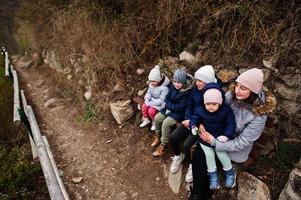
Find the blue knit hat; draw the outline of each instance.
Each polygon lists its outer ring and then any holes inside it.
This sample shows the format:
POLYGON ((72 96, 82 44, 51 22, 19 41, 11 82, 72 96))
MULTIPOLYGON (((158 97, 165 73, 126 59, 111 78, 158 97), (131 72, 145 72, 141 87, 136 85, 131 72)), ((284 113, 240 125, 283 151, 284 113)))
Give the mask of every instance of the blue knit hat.
POLYGON ((185 84, 187 80, 187 74, 185 68, 179 68, 181 69, 177 69, 174 74, 173 76, 173 80, 180 83, 185 84))

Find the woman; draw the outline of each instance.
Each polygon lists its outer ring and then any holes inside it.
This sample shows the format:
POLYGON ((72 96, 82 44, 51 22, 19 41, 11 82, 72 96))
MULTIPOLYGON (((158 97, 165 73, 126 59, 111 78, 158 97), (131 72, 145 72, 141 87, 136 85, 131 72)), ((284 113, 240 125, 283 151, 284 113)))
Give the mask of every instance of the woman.
MULTIPOLYGON (((198 136, 193 136, 189 129, 189 123, 195 109, 197 107, 203 104, 202 90, 206 85, 208 83, 212 82, 216 82, 215 73, 213 68, 211 65, 207 65, 200 68, 195 72, 194 77, 196 81, 195 86, 192 88, 191 93, 187 102, 187 105, 185 113, 185 119, 179 127, 173 131, 169 137, 169 141, 172 147, 174 155, 172 158, 172 162, 170 168, 170 173, 176 173, 180 167, 182 162, 186 156, 188 162, 191 163, 190 154, 190 149, 192 145, 196 142, 198 136), (184 141, 184 154, 180 152, 180 144, 183 139, 184 141)), ((187 173, 185 178, 186 182, 192 182, 192 168, 191 164, 190 164, 187 173)))
MULTIPOLYGON (((202 140, 208 143, 218 151, 227 151, 231 160, 238 163, 242 163, 248 159, 251 150, 254 142, 259 138, 264 128, 268 113, 272 112, 275 109, 276 103, 275 97, 263 86, 263 82, 264 76, 262 70, 255 68, 251 68, 237 77, 235 85, 232 85, 226 95, 226 103, 231 106, 235 116, 236 124, 236 131, 237 137, 224 143, 218 141, 213 137, 211 133, 205 131, 200 134, 202 140)), ((209 187, 208 177, 206 169, 206 161, 204 153, 201 147, 198 145, 195 150, 193 157, 192 166, 194 180, 193 181, 193 186, 189 200, 207 199, 213 194, 209 187)), ((237 176, 234 172, 233 177, 237 176)))

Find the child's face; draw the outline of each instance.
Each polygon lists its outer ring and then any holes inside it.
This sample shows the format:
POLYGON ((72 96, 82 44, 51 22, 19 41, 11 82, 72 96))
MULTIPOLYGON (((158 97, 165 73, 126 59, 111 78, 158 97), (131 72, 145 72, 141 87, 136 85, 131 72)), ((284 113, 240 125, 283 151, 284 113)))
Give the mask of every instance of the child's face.
POLYGON ((152 80, 148 83, 151 83, 149 84, 155 87, 160 83, 158 81, 154 81, 152 80))
POLYGON ((178 90, 179 90, 183 87, 183 83, 178 82, 176 81, 171 82, 173 83, 174 87, 178 90))
POLYGON ((198 90, 202 90, 206 85, 206 83, 200 80, 196 80, 196 85, 198 90))
POLYGON ((220 105, 218 103, 208 102, 210 103, 205 103, 205 106, 206 110, 212 113, 217 111, 219 109, 220 105))

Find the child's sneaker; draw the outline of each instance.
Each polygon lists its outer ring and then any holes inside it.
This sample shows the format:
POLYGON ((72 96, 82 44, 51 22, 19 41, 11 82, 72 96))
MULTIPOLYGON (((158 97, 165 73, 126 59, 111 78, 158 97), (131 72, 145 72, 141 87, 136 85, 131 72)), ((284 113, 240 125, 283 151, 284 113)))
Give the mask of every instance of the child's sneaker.
POLYGON ((220 185, 219 184, 219 179, 218 175, 217 170, 213 172, 208 172, 210 185, 210 189, 215 190, 215 189, 219 189, 220 185))
POLYGON ((141 128, 146 126, 147 125, 151 122, 148 118, 143 118, 143 121, 140 125, 141 128))
POLYGON ((155 123, 152 123, 151 130, 151 131, 155 131, 156 127, 155 128, 155 123))
POLYGON ((233 188, 236 184, 236 173, 233 167, 231 167, 233 168, 227 171, 225 171, 225 187, 228 188, 233 188))

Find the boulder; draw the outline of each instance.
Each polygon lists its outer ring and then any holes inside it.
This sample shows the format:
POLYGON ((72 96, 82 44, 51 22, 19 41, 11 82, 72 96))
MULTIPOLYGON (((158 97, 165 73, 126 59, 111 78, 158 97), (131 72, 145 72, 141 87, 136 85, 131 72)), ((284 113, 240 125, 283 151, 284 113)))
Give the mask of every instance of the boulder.
POLYGON ((274 71, 275 71, 277 74, 279 70, 274 67, 275 63, 276 65, 277 59, 276 57, 270 57, 272 58, 265 59, 263 60, 263 64, 265 67, 274 71))
POLYGON ((177 63, 179 59, 177 57, 173 57, 169 56, 168 57, 164 59, 164 63, 168 66, 173 65, 177 63))
POLYGON ((269 200, 271 199, 270 192, 268 186, 258 179, 250 174, 246 173, 247 172, 243 172, 239 175, 238 180, 238 192, 237 199, 240 200, 255 200, 253 199, 260 200, 269 200))
POLYGON ((169 173, 168 182, 169 185, 172 191, 177 194, 179 193, 180 188, 182 180, 182 166, 184 165, 181 165, 179 169, 176 173, 172 174, 173 173, 169 173))
MULTIPOLYGON (((300 169, 296 168, 294 169, 293 169, 289 176, 289 178, 287 183, 284 188, 279 197, 279 200, 300 200, 301 198, 301 173, 300 169)), ((301 165, 301 159, 299 162, 299 165, 301 165)))
MULTIPOLYGON (((61 72, 63 69, 62 65, 59 61, 58 57, 55 51, 51 50, 46 52, 45 53, 45 58, 49 64, 50 67, 58 71, 59 72, 61 72)), ((45 63, 45 60, 44 61, 45 63)))
POLYGON ((32 58, 31 58, 27 56, 23 56, 20 60, 17 61, 16 66, 18 68, 25 68, 25 69, 29 67, 33 64, 33 62, 32 58))
POLYGON ((183 51, 179 56, 180 60, 183 61, 187 62, 187 63, 191 64, 195 63, 196 59, 193 54, 186 51, 183 51))
POLYGON ((275 84, 276 92, 281 98, 292 101, 299 101, 297 100, 301 101, 301 97, 300 99, 301 94, 301 90, 297 88, 295 88, 289 87, 284 84, 277 83, 275 84))
POLYGON ((301 83, 301 74, 299 73, 289 73, 291 74, 282 75, 278 77, 283 81, 284 81, 285 84, 290 87, 299 87, 301 83))
POLYGON ((118 124, 122 124, 126 122, 129 118, 131 118, 134 112, 134 111, 131 105, 130 104, 131 101, 130 100, 126 100, 124 101, 119 101, 110 103, 110 109, 113 116, 117 122, 118 124))
POLYGON ((92 94, 91 90, 89 90, 85 92, 84 96, 86 100, 90 100, 92 96, 92 94))
POLYGON ((143 89, 138 91, 138 96, 143 96, 146 92, 148 88, 147 87, 143 89))
POLYGON ((113 88, 113 92, 120 92, 124 90, 124 86, 122 84, 118 83, 116 83, 113 88))
POLYGON ((144 69, 139 68, 139 69, 136 70, 136 72, 138 75, 142 75, 144 73, 144 69))
POLYGON ((38 52, 36 52, 32 54, 32 58, 33 66, 34 67, 38 66, 43 63, 43 61, 42 54, 38 52))
POLYGON ((48 100, 44 105, 44 107, 53 107, 57 106, 57 99, 56 98, 52 98, 48 100))
POLYGON ((286 114, 290 115, 294 115, 298 113, 300 109, 300 103, 294 102, 295 101, 283 100, 278 100, 277 109, 281 111, 280 112, 284 111, 286 114))
POLYGON ((217 73, 217 77, 224 83, 227 83, 234 79, 239 75, 237 70, 223 69, 222 69, 217 73))

